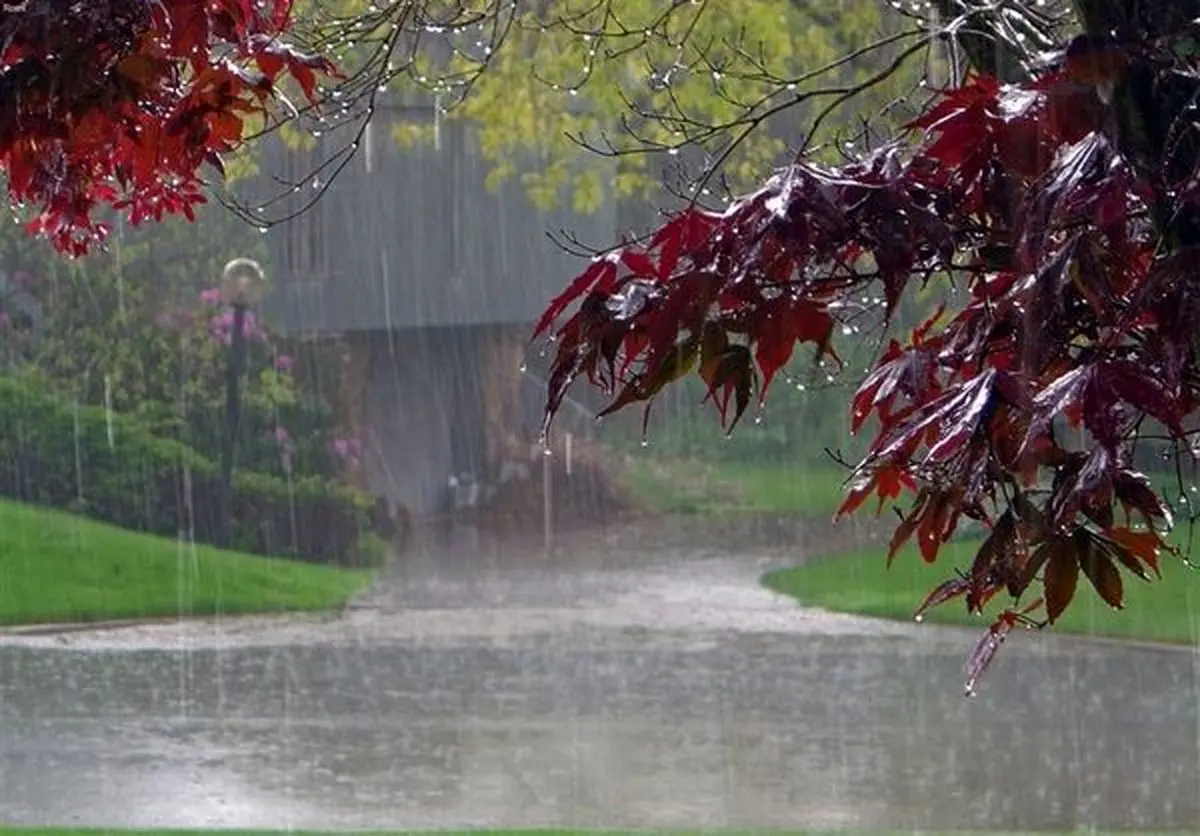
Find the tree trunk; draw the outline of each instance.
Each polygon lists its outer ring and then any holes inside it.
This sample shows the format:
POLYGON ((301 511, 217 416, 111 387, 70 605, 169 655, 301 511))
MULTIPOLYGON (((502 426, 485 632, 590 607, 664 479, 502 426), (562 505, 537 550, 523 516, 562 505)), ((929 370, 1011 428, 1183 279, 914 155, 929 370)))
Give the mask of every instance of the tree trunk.
MULTIPOLYGON (((1156 71, 1145 58, 1135 56, 1113 93, 1118 127, 1118 143, 1125 156, 1141 168, 1148 181, 1168 188, 1191 177, 1200 158, 1200 146, 1190 126, 1180 129, 1179 121, 1200 91, 1200 86, 1191 78, 1180 75, 1166 76, 1156 71)), ((1086 33, 1093 36, 1114 37, 1119 41, 1143 42, 1186 31, 1192 21, 1200 18, 1200 0, 1075 0, 1076 12, 1086 33)), ((1159 231, 1173 247, 1200 244, 1200 213, 1193 209, 1169 217, 1165 207, 1151 207, 1159 231)))
POLYGON ((1191 22, 1200 16, 1200 3, 1195 0, 1074 0, 1074 7, 1085 32, 1094 35, 1114 35, 1120 38, 1145 33, 1154 36, 1183 31, 1191 22))

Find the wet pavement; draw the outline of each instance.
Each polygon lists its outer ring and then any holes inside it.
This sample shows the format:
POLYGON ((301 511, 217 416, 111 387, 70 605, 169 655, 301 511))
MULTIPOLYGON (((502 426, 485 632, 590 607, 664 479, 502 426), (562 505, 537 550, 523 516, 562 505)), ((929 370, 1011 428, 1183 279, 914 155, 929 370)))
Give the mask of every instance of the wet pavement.
POLYGON ((978 634, 802 610, 756 585, 760 572, 789 561, 787 554, 638 548, 608 540, 557 558, 470 549, 403 560, 356 606, 340 617, 264 618, 160 624, 110 630, 0 637, 0 822, 36 825, 386 828, 483 826, 1025 828, 1200 828, 1200 657, 1193 649, 1141 648, 1023 634, 1009 643, 975 699, 962 698, 962 661, 978 634))

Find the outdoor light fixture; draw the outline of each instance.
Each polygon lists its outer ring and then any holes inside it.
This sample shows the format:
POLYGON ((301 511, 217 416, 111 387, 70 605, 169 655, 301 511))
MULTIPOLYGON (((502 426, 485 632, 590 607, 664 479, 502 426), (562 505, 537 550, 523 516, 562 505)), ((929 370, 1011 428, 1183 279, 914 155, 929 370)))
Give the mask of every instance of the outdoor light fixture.
POLYGON ((220 286, 224 301, 233 306, 248 306, 256 304, 262 299, 266 289, 267 281, 262 267, 253 259, 241 257, 229 261, 223 269, 220 286))
POLYGON ((253 259, 241 257, 229 261, 223 269, 220 284, 222 297, 233 309, 230 349, 226 378, 226 422, 221 460, 221 475, 219 519, 219 544, 226 547, 233 546, 233 476, 237 439, 241 415, 241 393, 240 384, 245 364, 246 345, 245 324, 248 306, 258 303, 264 295, 267 283, 262 267, 253 259))

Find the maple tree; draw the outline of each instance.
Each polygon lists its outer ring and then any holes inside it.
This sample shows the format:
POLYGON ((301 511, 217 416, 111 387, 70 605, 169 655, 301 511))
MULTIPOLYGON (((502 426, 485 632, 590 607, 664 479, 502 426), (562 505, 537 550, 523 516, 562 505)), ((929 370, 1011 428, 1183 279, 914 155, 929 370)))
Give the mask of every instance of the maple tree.
MULTIPOLYGON (((896 138, 830 166, 801 155, 758 190, 719 210, 692 205, 672 214, 652 236, 600 255, 549 305, 535 329, 556 343, 546 409, 546 429, 569 387, 581 377, 615 395, 605 413, 652 399, 670 383, 694 372, 703 380, 723 424, 730 429, 805 343, 820 361, 839 365, 832 337, 880 287, 885 325, 906 293, 938 277, 957 289, 929 319, 903 338, 889 340, 850 403, 852 429, 874 426, 874 441, 851 475, 839 518, 868 503, 906 503, 888 549, 888 562, 913 538, 922 558, 932 563, 965 518, 983 523, 988 531, 969 569, 933 590, 918 611, 959 598, 975 613, 1000 594, 1012 598, 967 660, 968 693, 1014 626, 1054 624, 1073 601, 1081 573, 1109 606, 1123 606, 1125 573, 1146 581, 1157 575, 1173 522, 1171 506, 1132 463, 1133 448, 1158 433, 1189 456, 1192 420, 1200 406, 1200 342, 1194 337, 1200 290, 1192 265, 1200 254, 1200 153, 1195 106, 1200 90, 1200 3, 1106 2, 1075 3, 1076 33, 1053 58, 1019 53, 1019 43, 993 29, 994 44, 963 43, 973 65, 896 138)), ((953 18, 930 37, 953 36, 963 18, 953 18)))
POLYGON ((285 41, 293 20, 290 0, 94 0, 71 5, 54 0, 24 0, 3 5, 0 15, 0 165, 6 173, 10 202, 34 209, 30 230, 48 237, 59 250, 78 256, 107 233, 107 225, 96 218, 100 207, 109 206, 128 215, 133 223, 180 213, 192 219, 195 205, 206 201, 201 174, 206 165, 221 171, 221 156, 240 146, 248 118, 268 117, 288 84, 294 84, 311 104, 317 101, 317 80, 336 71, 326 58, 301 52, 285 41))

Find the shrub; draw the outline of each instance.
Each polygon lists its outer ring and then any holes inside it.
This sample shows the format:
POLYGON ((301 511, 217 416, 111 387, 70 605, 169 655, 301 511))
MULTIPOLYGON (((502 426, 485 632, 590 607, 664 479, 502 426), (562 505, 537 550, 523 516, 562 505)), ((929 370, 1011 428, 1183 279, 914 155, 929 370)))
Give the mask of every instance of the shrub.
MULTIPOLYGON (((211 275, 212 265, 198 274, 173 275, 171 296, 159 281, 156 264, 141 243, 123 254, 142 254, 128 275, 124 265, 90 259, 65 266, 55 262, 41 266, 43 275, 54 269, 54 280, 31 278, 22 270, 20 285, 11 280, 8 285, 41 304, 47 313, 44 331, 33 350, 24 346, 28 323, 16 314, 0 274, 0 365, 22 358, 32 359, 47 387, 81 404, 106 406, 133 418, 159 436, 179 440, 215 462, 222 453, 226 420, 226 377, 230 355, 232 313, 214 287, 195 293, 196 280, 211 275)), ((241 423, 235 461, 245 469, 276 475, 333 477, 346 465, 335 449, 336 415, 306 374, 306 362, 297 363, 296 349, 303 347, 306 360, 315 354, 307 343, 287 344, 251 312, 247 312, 241 423)))
POLYGON ((360 537, 351 561, 352 565, 363 568, 378 568, 384 566, 388 561, 393 552, 393 544, 378 534, 368 533, 360 537))
MULTIPOLYGON (((134 419, 96 407, 78 406, 46 391, 35 377, 0 377, 0 495, 24 501, 68 509, 124 527, 169 536, 186 536, 210 543, 216 540, 219 505, 219 472, 215 463, 180 442, 158 437, 134 419)), ((325 562, 356 562, 358 540, 370 527, 371 498, 315 476, 290 480, 242 470, 234 475, 234 547, 251 552, 325 562)))

